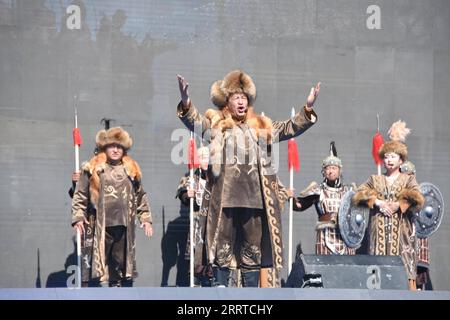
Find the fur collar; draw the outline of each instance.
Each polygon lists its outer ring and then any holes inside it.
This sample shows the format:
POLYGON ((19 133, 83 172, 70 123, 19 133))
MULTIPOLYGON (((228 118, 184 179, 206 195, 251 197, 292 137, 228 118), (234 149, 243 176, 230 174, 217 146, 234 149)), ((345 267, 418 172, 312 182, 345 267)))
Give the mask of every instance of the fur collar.
MULTIPOLYGON (((98 200, 100 184, 100 179, 99 174, 104 171, 106 166, 106 162, 107 158, 105 152, 100 152, 82 165, 82 170, 90 174, 90 185, 89 189, 92 203, 96 205, 98 200)), ((122 159, 122 164, 127 174, 132 181, 140 181, 142 176, 141 170, 137 162, 129 156, 125 155, 122 159)))
MULTIPOLYGON (((205 117, 210 120, 212 129, 219 129, 223 132, 236 126, 237 121, 233 119, 231 114, 227 108, 223 108, 222 110, 208 109, 205 113, 205 117)), ((259 138, 262 130, 266 130, 266 133, 270 136, 267 138, 271 140, 272 128, 272 123, 271 119, 265 116, 257 115, 254 111, 254 109, 251 105, 248 109, 245 121, 251 128, 255 130, 257 137, 259 138)))
MULTIPOLYGON (((219 129, 217 130, 212 130, 211 138, 211 142, 209 147, 210 151, 210 162, 214 176, 217 177, 220 175, 222 160, 222 151, 224 147, 224 137, 226 129, 231 129, 236 126, 238 122, 232 118, 231 114, 227 108, 220 109, 222 110, 208 109, 205 113, 205 117, 210 120, 211 126, 210 124, 211 129, 219 129)), ((247 111, 245 122, 249 127, 253 129, 258 139, 265 139, 268 145, 272 143, 272 122, 270 118, 255 114, 253 107, 250 106, 247 111)))

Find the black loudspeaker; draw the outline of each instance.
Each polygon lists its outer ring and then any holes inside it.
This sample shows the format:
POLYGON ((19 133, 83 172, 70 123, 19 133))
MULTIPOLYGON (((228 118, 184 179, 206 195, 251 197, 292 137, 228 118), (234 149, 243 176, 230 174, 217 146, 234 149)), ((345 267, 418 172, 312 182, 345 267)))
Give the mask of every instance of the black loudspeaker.
POLYGON ((408 290, 408 281, 405 268, 399 256, 347 255, 310 255, 300 254, 297 257, 286 283, 286 287, 294 287, 299 288, 312 287, 335 288, 358 289, 387 289, 408 290))

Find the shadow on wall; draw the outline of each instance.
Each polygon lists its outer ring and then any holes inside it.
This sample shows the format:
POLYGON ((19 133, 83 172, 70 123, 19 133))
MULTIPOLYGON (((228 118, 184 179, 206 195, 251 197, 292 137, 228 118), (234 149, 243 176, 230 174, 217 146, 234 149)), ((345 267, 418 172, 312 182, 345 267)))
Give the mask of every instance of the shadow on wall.
MULTIPOLYGON (((49 288, 62 287, 67 287, 67 283, 70 277, 72 280, 72 285, 75 286, 75 269, 77 264, 76 245, 75 237, 73 237, 73 244, 74 248, 73 252, 69 254, 66 258, 64 265, 64 269, 62 270, 53 272, 48 275, 45 287, 49 288), (70 266, 74 266, 74 270, 72 273, 70 266)), ((39 262, 39 257, 38 260, 39 262)), ((39 266, 38 269, 39 271, 39 266)))
POLYGON ((69 4, 65 5, 61 2, 59 11, 65 13, 60 17, 45 0, 34 1, 21 1, 15 6, 0 2, 0 19, 5 27, 2 31, 2 42, 6 43, 1 55, 14 62, 18 52, 27 52, 18 63, 11 63, 8 68, 9 77, 13 80, 5 82, 4 95, 0 101, 10 101, 12 111, 25 109, 33 117, 58 120, 67 118, 67 109, 60 106, 72 107, 72 99, 76 96, 80 105, 88 107, 96 106, 96 110, 107 110, 111 112, 123 112, 124 108, 133 107, 128 117, 135 121, 141 121, 143 114, 147 115, 154 92, 152 76, 153 59, 158 55, 175 48, 176 44, 168 42, 168 40, 152 38, 148 31, 142 40, 138 41, 136 35, 126 33, 125 27, 129 18, 125 10, 117 9, 112 16, 101 15, 95 22, 87 21, 87 17, 97 12, 90 12, 82 0, 74 0, 69 3, 78 7, 80 11, 77 15, 65 12, 69 4), (36 115, 32 106, 46 105, 46 108, 40 108, 40 113, 36 115), (71 22, 80 20, 78 26, 69 28, 71 22), (21 99, 17 99, 24 91, 28 93, 21 99))
POLYGON ((186 248, 189 229, 189 208, 186 206, 180 203, 179 216, 168 223, 166 230, 165 225, 165 211, 163 206, 162 212, 163 224, 163 236, 161 242, 161 249, 163 266, 162 267, 162 273, 161 286, 164 287, 169 286, 168 282, 171 269, 176 266, 176 271, 175 286, 185 287, 189 287, 189 261, 186 257, 186 248))

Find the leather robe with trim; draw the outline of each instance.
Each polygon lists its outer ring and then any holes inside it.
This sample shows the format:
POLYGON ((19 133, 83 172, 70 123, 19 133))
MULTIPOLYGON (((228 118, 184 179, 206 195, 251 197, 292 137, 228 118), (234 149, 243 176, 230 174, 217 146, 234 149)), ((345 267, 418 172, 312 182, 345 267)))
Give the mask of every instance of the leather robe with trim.
MULTIPOLYGON (((105 259, 105 202, 108 199, 104 197, 104 171, 106 164, 106 154, 102 152, 95 156, 88 162, 83 164, 79 182, 77 184, 72 202, 72 225, 86 218, 89 204, 96 209, 97 216, 95 226, 93 250, 92 263, 92 279, 98 278, 102 281, 108 281, 108 272, 105 259)), ((135 240, 136 222, 136 218, 142 223, 152 221, 148 197, 141 184, 141 173, 138 163, 128 156, 124 156, 122 160, 122 165, 128 177, 129 187, 130 192, 127 193, 127 201, 128 205, 127 209, 126 256, 126 271, 122 278, 133 278, 137 277, 136 266, 135 240)))
MULTIPOLYGON (((307 112, 304 107, 291 119, 284 121, 272 121, 268 117, 255 115, 250 106, 245 123, 251 130, 257 152, 257 157, 255 167, 259 181, 261 188, 262 206, 265 213, 263 217, 263 233, 261 247, 261 267, 272 267, 278 269, 283 266, 283 250, 281 224, 281 215, 286 197, 285 193, 280 190, 280 184, 271 157, 271 150, 274 143, 290 139, 300 135, 314 124, 317 118, 315 111, 307 112)), ((208 110, 204 115, 200 114, 196 107, 191 103, 190 107, 185 113, 180 102, 177 109, 179 117, 188 129, 194 131, 194 127, 200 128, 205 144, 209 146, 211 155, 206 190, 200 211, 207 216, 205 244, 207 261, 199 264, 213 264, 217 253, 216 243, 221 231, 220 221, 223 214, 223 206, 222 202, 224 186, 226 184, 224 171, 226 164, 220 161, 226 158, 225 149, 230 131, 237 125, 226 110, 208 110)))

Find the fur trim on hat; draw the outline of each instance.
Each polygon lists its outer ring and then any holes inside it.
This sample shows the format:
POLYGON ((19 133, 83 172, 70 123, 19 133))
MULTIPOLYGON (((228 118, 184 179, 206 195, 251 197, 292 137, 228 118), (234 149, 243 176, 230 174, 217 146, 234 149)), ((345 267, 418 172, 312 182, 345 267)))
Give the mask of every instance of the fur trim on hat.
MULTIPOLYGON (((100 183, 100 179, 99 174, 105 170, 107 158, 105 152, 101 152, 82 165, 82 170, 88 172, 90 175, 90 184, 89 189, 90 193, 91 201, 95 206, 97 206, 99 195, 100 183)), ((141 181, 142 175, 141 170, 138 164, 135 160, 130 157, 126 155, 122 159, 122 163, 128 176, 132 179, 131 180, 141 181)))
POLYGON ((407 147, 404 143, 397 141, 387 141, 380 148, 378 153, 381 159, 383 159, 386 153, 395 153, 399 155, 403 161, 407 161, 408 150, 407 152, 407 147))
POLYGON ((237 93, 243 93, 247 95, 249 107, 250 105, 251 107, 256 99, 256 88, 254 83, 251 77, 247 74, 240 70, 234 70, 226 75, 223 80, 219 80, 213 83, 210 92, 211 99, 214 104, 221 110, 227 103, 228 99, 232 94, 237 93))
MULTIPOLYGON (((233 128, 236 124, 230 113, 226 108, 221 110, 208 109, 205 113, 205 117, 211 122, 211 142, 209 146, 210 152, 210 162, 214 176, 218 177, 220 175, 221 165, 223 163, 222 152, 224 145, 224 134, 226 134, 226 130, 233 128)), ((261 116, 254 113, 253 107, 249 107, 247 111, 245 123, 246 122, 249 127, 253 129, 258 139, 265 139, 269 145, 272 141, 272 123, 271 119, 265 116, 261 116)))
POLYGON ((104 149, 107 145, 115 143, 120 145, 126 150, 130 149, 133 143, 133 142, 128 132, 124 130, 120 127, 114 127, 107 130, 101 130, 97 133, 96 138, 96 145, 100 150, 104 149))

